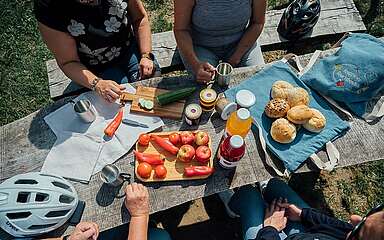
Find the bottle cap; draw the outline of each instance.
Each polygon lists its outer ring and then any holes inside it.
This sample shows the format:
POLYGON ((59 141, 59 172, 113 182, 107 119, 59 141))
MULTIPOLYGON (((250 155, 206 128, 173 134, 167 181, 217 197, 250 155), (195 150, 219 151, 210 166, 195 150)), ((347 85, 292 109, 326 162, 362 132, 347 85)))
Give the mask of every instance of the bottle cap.
POLYGON ((254 105, 256 100, 256 98, 254 94, 250 91, 248 90, 241 90, 236 93, 236 101, 239 106, 244 108, 248 108, 254 105))
POLYGON ((230 146, 233 148, 237 148, 235 149, 242 147, 244 145, 244 141, 242 137, 238 135, 235 135, 231 137, 230 140, 230 146))
POLYGON ((231 114, 231 113, 236 111, 237 109, 237 104, 233 102, 230 103, 224 107, 224 108, 221 114, 221 118, 224 120, 227 120, 231 114))
POLYGON ((202 108, 197 104, 193 104, 195 103, 187 105, 187 106, 185 110, 185 114, 187 118, 192 119, 197 119, 201 116, 202 112, 202 108))
POLYGON ((205 103, 208 104, 209 104, 216 101, 217 97, 217 92, 215 90, 208 88, 204 89, 200 92, 200 100, 205 103))
POLYGON ((248 109, 244 108, 239 108, 241 109, 237 110, 237 117, 242 120, 246 120, 250 118, 250 113, 248 109))

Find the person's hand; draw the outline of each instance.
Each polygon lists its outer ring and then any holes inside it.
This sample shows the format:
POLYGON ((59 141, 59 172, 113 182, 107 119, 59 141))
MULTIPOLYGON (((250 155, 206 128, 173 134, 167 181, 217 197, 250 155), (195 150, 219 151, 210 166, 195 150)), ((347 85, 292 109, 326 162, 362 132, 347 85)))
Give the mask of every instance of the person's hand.
POLYGON ((264 227, 269 226, 271 226, 278 230, 279 232, 283 230, 286 226, 287 221, 287 217, 285 215, 285 209, 278 206, 282 203, 282 199, 280 198, 277 202, 275 198, 272 202, 265 210, 265 212, 264 227))
POLYGON ((215 68, 210 64, 207 62, 203 62, 205 63, 200 63, 194 67, 193 71, 194 71, 196 77, 196 81, 200 83, 207 83, 211 81, 214 73, 215 72, 215 68))
POLYGON ((102 79, 96 84, 95 88, 96 92, 100 95, 106 100, 110 102, 114 102, 117 98, 118 99, 125 87, 120 85, 117 83, 111 80, 102 80, 102 79))
POLYGON ((68 239, 71 240, 87 240, 89 239, 96 240, 99 234, 99 227, 96 223, 90 222, 80 222, 75 228, 71 235, 70 235, 68 239))
POLYGON ((139 69, 141 78, 142 79, 148 78, 152 76, 154 71, 154 65, 153 61, 147 58, 141 58, 139 65, 139 69))
POLYGON ((147 188, 142 185, 142 184, 133 183, 129 185, 128 185, 125 190, 126 196, 125 201, 125 205, 129 212, 131 216, 131 217, 135 217, 148 216, 149 214, 149 196, 147 188))
POLYGON ((289 220, 294 221, 301 221, 301 217, 302 209, 298 208, 296 205, 288 203, 287 199, 285 199, 284 202, 280 203, 279 205, 280 207, 285 209, 286 213, 286 217, 287 216, 289 220))

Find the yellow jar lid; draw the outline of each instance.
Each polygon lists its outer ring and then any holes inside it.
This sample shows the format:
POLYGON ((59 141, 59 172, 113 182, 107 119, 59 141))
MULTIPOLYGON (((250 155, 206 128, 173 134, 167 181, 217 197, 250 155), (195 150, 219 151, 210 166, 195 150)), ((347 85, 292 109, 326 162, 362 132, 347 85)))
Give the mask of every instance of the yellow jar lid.
POLYGON ((204 89, 200 92, 200 100, 203 102, 208 104, 214 102, 217 98, 217 94, 215 90, 208 88, 204 89))

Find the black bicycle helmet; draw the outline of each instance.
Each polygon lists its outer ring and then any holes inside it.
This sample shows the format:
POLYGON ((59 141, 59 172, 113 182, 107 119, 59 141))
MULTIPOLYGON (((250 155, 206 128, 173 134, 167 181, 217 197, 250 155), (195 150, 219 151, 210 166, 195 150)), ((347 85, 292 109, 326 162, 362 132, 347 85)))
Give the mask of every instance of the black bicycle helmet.
POLYGON ((303 36, 312 30, 314 26, 317 22, 319 18, 321 9, 320 0, 294 0, 285 10, 279 23, 277 30, 282 37, 289 40, 294 40, 299 38, 303 36))

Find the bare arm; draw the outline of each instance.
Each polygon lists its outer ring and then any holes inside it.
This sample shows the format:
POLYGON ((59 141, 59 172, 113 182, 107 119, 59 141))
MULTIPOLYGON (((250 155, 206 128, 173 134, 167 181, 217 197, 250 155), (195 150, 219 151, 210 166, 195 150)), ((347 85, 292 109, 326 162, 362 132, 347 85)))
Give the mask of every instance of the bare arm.
POLYGON ((129 228, 128 240, 147 240, 148 223, 149 215, 149 197, 148 190, 142 184, 132 183, 126 187, 125 192, 126 194, 125 205, 129 212, 131 216, 131 220, 129 228))
MULTIPOLYGON (((141 55, 152 52, 152 48, 151 31, 150 25, 147 14, 141 1, 139 0, 128 1, 128 14, 132 23, 134 32, 139 46, 139 50, 141 55)), ((152 76, 154 68, 152 60, 145 58, 140 59, 140 77, 145 78, 152 76)))
POLYGON ((266 0, 253 0, 252 9, 252 15, 248 26, 245 33, 239 42, 237 46, 235 51, 228 61, 231 65, 235 66, 239 64, 243 56, 254 44, 259 37, 263 29, 265 21, 265 14, 267 5, 266 0))
POLYGON ((177 44, 179 50, 186 59, 193 69, 196 68, 199 63, 199 61, 193 49, 193 45, 192 38, 190 33, 191 29, 190 28, 192 12, 195 2, 194 0, 174 0, 174 32, 177 44))
POLYGON ((143 216, 141 217, 132 217, 129 225, 129 229, 128 240, 145 240, 147 239, 148 225, 148 216, 143 216))
POLYGON ((215 69, 212 65, 206 62, 204 63, 200 62, 194 51, 193 47, 193 43, 190 31, 192 31, 190 27, 191 23, 192 10, 194 6, 195 2, 194 0, 174 0, 174 32, 178 48, 181 53, 191 67, 196 76, 196 81, 204 83, 209 82, 215 69))
POLYGON ((77 53, 76 44, 75 40, 68 34, 51 28, 41 23, 38 24, 43 39, 47 46, 53 54, 61 70, 72 80, 78 84, 83 86, 87 88, 91 88, 92 83, 96 76, 83 65, 80 61, 79 57, 77 53))
MULTIPOLYGON (((70 79, 78 84, 87 88, 91 88, 93 81, 98 77, 88 69, 81 63, 77 52, 76 43, 74 39, 68 34, 51 28, 39 22, 38 26, 41 33, 43 39, 47 46, 53 54, 60 68, 70 79)), ((113 101, 118 98, 124 88, 124 87, 118 85, 117 83, 110 80, 100 80, 96 86, 96 91, 108 101, 113 101)))

